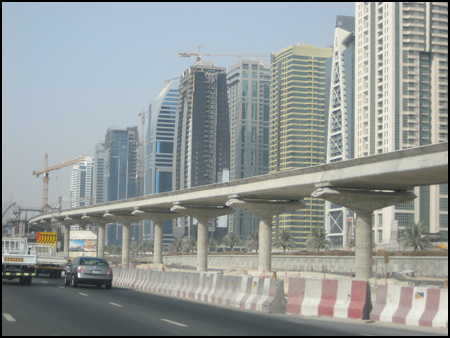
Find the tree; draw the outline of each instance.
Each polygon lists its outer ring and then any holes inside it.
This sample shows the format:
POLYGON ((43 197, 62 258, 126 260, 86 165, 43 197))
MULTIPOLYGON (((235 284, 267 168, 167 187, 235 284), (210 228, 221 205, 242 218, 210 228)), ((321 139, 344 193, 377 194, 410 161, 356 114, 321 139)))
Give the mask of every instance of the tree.
POLYGON ((234 247, 240 244, 240 242, 239 237, 234 233, 232 232, 223 238, 223 244, 229 247, 231 252, 233 251, 234 247))
POLYGON ((424 236, 425 231, 426 232, 427 228, 424 223, 420 222, 416 223, 412 222, 405 227, 405 237, 402 241, 405 248, 412 247, 414 251, 418 250, 422 250, 429 249, 431 246, 429 238, 424 236))
POLYGON ((145 254, 147 252, 153 252, 154 250, 154 242, 152 241, 146 241, 144 242, 143 243, 143 253, 145 254))
POLYGON ((252 232, 251 231, 249 240, 246 243, 246 247, 247 247, 249 251, 256 250, 256 252, 258 252, 259 246, 259 232, 260 231, 256 230, 252 232))
POLYGON ((216 240, 211 237, 209 237, 208 240, 208 248, 209 252, 212 252, 216 250, 217 246, 217 244, 218 244, 216 240))
POLYGON ((311 232, 311 236, 307 243, 307 247, 317 248, 318 251, 323 250, 327 251, 329 246, 332 245, 330 241, 326 239, 327 235, 326 231, 321 227, 314 227, 311 232))
POLYGON ((170 251, 173 252, 179 253, 182 252, 183 248, 183 242, 181 238, 179 237, 175 237, 173 242, 172 243, 169 248, 170 251))
POLYGON ((287 249, 292 249, 296 247, 296 243, 295 243, 293 234, 288 230, 283 228, 279 233, 278 239, 275 241, 273 245, 278 248, 282 247, 285 254, 286 250, 287 249))
POLYGON ((197 246, 197 240, 194 238, 184 238, 183 241, 183 251, 186 252, 193 252, 196 250, 197 246))
MULTIPOLYGON (((352 239, 347 242, 347 246, 350 248, 354 248, 356 246, 356 242, 355 239, 352 239)), ((372 237, 372 250, 375 250, 377 245, 373 239, 372 237)))

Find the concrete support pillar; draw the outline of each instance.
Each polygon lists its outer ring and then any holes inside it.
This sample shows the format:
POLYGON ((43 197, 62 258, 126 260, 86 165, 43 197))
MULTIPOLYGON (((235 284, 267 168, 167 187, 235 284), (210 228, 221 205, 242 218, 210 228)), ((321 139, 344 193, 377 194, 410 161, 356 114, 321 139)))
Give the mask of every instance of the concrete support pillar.
POLYGON ((259 231, 259 247, 258 270, 260 272, 271 272, 272 234, 272 220, 273 216, 288 212, 294 211, 305 207, 305 204, 301 201, 269 201, 243 200, 238 198, 232 197, 226 204, 234 209, 241 210, 255 215, 260 218, 259 231))
POLYGON ((355 234, 356 251, 355 252, 355 278, 365 280, 371 278, 372 272, 372 244, 373 240, 372 227, 372 212, 362 211, 357 213, 356 229, 355 234))
POLYGON ((207 255, 208 249, 207 251, 208 243, 208 224, 209 218, 197 218, 198 222, 198 226, 197 247, 197 271, 202 272, 207 272, 207 255))
POLYGON ((122 238, 122 266, 124 267, 128 267, 129 265, 129 261, 130 241, 130 228, 131 224, 129 224, 123 223, 122 231, 123 229, 122 238))
POLYGON ((106 227, 106 223, 98 223, 98 245, 97 249, 98 253, 98 257, 104 258, 105 257, 104 253, 105 249, 105 238, 106 234, 105 229, 106 227))
POLYGON ((207 272, 207 255, 208 233, 208 223, 209 219, 218 217, 234 213, 234 210, 230 208, 206 207, 200 207, 184 206, 177 204, 171 208, 171 211, 187 216, 195 218, 198 220, 197 254, 197 272, 207 272))
POLYGON ((71 225, 81 224, 83 220, 79 219, 75 219, 70 217, 66 217, 62 222, 64 223, 64 253, 68 258, 69 256, 70 236, 70 229, 71 225))
POLYGON ((114 215, 107 210, 103 216, 103 219, 107 222, 119 222, 123 224, 122 231, 122 266, 128 267, 129 263, 130 245, 130 228, 132 223, 138 221, 139 219, 132 215, 114 215))
POLYGON ((70 237, 70 224, 65 223, 64 226, 64 238, 63 251, 65 256, 69 257, 69 253, 70 237))
POLYGON ((164 223, 175 218, 180 217, 178 213, 159 211, 146 211, 136 208, 131 214, 141 220, 147 219, 155 222, 154 247, 154 264, 163 264, 163 235, 164 223))
POLYGON ((355 231, 355 278, 359 280, 369 280, 372 276, 372 267, 373 263, 372 254, 372 215, 374 211, 385 207, 407 202, 417 198, 415 194, 403 191, 400 192, 376 191, 352 189, 343 189, 321 188, 315 191, 312 196, 324 199, 331 202, 353 210, 357 213, 357 219, 355 231))
POLYGON ((94 223, 98 225, 97 254, 98 257, 104 258, 105 243, 106 237, 105 228, 108 221, 102 217, 103 218, 97 217, 92 217, 85 214, 85 215, 81 217, 81 218, 85 225, 90 224, 94 224, 94 223))
POLYGON ((270 273, 271 269, 271 263, 272 241, 272 222, 273 216, 268 217, 260 217, 259 228, 259 248, 258 271, 261 272, 265 271, 270 273))
POLYGON ((163 264, 163 233, 164 221, 156 221, 155 224, 154 245, 154 259, 153 263, 156 264, 163 264))

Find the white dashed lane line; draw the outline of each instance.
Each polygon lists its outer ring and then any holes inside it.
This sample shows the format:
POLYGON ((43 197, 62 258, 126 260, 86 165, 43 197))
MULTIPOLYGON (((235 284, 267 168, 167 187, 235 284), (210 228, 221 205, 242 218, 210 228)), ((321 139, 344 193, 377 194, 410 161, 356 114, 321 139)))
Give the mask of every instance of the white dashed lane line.
POLYGON ((123 305, 118 304, 111 302, 109 302, 107 303, 117 307, 123 307, 123 305))
POLYGON ((187 325, 176 322, 166 319, 162 319, 160 320, 174 325, 176 325, 182 327, 188 327, 187 325))
POLYGON ((88 294, 82 293, 77 293, 80 295, 84 296, 88 296, 88 294))
POLYGON ((9 314, 3 314, 3 315, 7 321, 11 322, 15 322, 16 320, 9 314))

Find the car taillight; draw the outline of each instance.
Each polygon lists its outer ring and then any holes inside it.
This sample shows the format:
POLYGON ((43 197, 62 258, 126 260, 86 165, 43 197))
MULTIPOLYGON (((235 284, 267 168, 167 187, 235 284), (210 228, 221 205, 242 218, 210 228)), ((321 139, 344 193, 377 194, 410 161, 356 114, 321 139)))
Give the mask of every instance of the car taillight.
POLYGON ((108 274, 112 275, 113 273, 112 268, 110 268, 108 274))
POLYGON ((78 271, 80 273, 84 272, 83 271, 81 266, 78 266, 77 272, 78 271))

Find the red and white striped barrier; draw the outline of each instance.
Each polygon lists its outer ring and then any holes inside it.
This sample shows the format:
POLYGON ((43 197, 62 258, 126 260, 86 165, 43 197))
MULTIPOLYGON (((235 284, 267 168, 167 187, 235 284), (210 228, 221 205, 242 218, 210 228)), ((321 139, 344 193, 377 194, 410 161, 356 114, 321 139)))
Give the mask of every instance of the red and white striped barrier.
POLYGON ((373 309, 370 315, 370 320, 383 321, 417 326, 440 327, 448 327, 448 289, 440 289, 420 287, 387 286, 383 285, 377 287, 376 301, 373 309))
POLYGON ((290 278, 286 310, 286 313, 289 313, 304 316, 326 316, 342 318, 368 319, 372 306, 370 296, 370 287, 368 282, 362 281, 338 280, 328 280, 297 278, 290 278))

